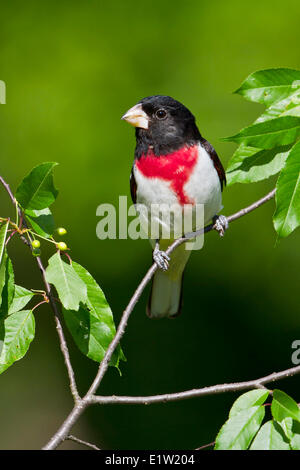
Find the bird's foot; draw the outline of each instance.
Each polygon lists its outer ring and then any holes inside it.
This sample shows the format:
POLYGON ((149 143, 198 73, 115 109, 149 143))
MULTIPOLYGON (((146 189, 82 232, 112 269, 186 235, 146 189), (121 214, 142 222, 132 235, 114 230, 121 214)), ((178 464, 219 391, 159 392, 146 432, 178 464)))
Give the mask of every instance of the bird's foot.
POLYGON ((214 216, 213 221, 214 224, 213 229, 215 230, 219 233, 220 237, 223 237, 225 233, 229 226, 229 223, 227 219, 224 215, 214 216))
POLYGON ((157 264, 158 268, 162 269, 164 271, 168 270, 169 266, 170 257, 168 256, 166 252, 160 250, 159 247, 156 246, 153 252, 153 259, 156 264, 157 264))

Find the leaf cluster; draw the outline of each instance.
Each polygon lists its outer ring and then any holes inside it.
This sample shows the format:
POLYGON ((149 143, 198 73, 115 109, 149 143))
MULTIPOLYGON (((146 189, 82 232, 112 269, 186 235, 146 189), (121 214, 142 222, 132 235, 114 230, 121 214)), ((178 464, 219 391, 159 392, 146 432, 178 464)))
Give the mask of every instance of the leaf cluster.
MULTIPOLYGON (((41 250, 34 248, 41 243, 36 243, 38 238, 49 243, 56 248, 56 252, 49 259, 45 274, 47 282, 56 288, 57 296, 56 300, 61 306, 66 325, 81 352, 94 361, 101 362, 110 343, 115 335, 116 330, 112 312, 102 290, 90 273, 79 264, 71 260, 69 255, 67 261, 62 258, 61 246, 67 247, 65 243, 54 240, 55 224, 50 207, 56 199, 58 192, 54 185, 53 176, 53 169, 57 164, 53 162, 48 162, 37 166, 25 177, 18 187, 16 193, 16 222, 11 221, 2 217, 0 228, 0 374, 25 355, 35 335, 35 309, 41 302, 29 309, 24 310, 28 303, 36 296, 42 296, 45 302, 49 302, 46 292, 38 290, 30 290, 15 284, 13 265, 7 251, 7 247, 12 231, 26 237, 34 255, 39 256, 41 250)), ((119 345, 113 355, 110 364, 119 368, 119 359, 126 360, 119 345)), ((66 233, 65 229, 60 228, 57 233, 62 236, 66 233)))
POLYGON ((265 404, 265 403, 271 391, 264 389, 258 389, 247 392, 239 397, 234 403, 230 411, 228 419, 218 433, 215 444, 215 450, 300 450, 300 410, 298 404, 288 395, 284 392, 277 389, 273 391, 271 403, 265 404), (270 418, 263 423, 266 413, 270 411, 270 418))
POLYGON ((251 183, 266 179, 274 175, 279 174, 276 185, 276 208, 273 218, 274 227, 279 237, 286 237, 300 225, 300 144, 299 140, 300 132, 300 71, 282 68, 258 71, 252 74, 243 82, 239 89, 235 92, 250 101, 264 104, 266 108, 263 114, 251 125, 243 129, 236 134, 222 140, 237 142, 239 146, 229 162, 227 170, 227 177, 228 185, 236 183, 251 183))

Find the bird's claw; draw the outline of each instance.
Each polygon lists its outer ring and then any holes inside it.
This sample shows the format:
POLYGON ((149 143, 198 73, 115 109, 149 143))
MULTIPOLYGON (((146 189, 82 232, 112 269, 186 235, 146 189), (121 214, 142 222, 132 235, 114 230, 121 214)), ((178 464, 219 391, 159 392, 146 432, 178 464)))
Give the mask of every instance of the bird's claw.
POLYGON ((170 257, 168 256, 166 252, 162 251, 157 248, 155 248, 153 252, 153 259, 156 264, 157 264, 158 268, 162 269, 164 271, 168 270, 169 266, 170 257))
POLYGON ((215 216, 213 220, 214 225, 213 228, 215 230, 219 233, 220 237, 223 237, 225 232, 228 228, 229 224, 228 219, 223 215, 218 215, 220 216, 215 216))

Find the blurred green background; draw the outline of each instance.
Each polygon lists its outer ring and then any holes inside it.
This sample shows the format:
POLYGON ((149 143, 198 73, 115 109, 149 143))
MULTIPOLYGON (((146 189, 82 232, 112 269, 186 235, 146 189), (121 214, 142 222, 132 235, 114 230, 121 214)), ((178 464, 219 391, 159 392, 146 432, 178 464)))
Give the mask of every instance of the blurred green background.
MULTIPOLYGON (((151 250, 147 241, 101 241, 96 238, 96 207, 103 202, 117 204, 119 195, 129 195, 129 178, 135 143, 133 129, 119 119, 122 114, 145 95, 168 94, 183 102, 196 115, 201 134, 213 143, 225 166, 236 146, 220 142, 220 137, 231 135, 255 119, 263 108, 231 94, 248 74, 259 69, 282 66, 300 68, 299 38, 299 1, 254 0, 250 2, 206 0, 168 1, 53 1, 1 2, 0 55, 0 77, 7 85, 7 104, 0 106, 0 173, 14 188, 35 164, 45 161, 56 161, 60 164, 55 171, 55 181, 60 193, 53 210, 58 225, 68 228, 67 242, 72 248, 72 257, 88 268, 103 288, 118 323, 122 311, 151 261, 151 250)), ((143 395, 177 391, 219 383, 251 379, 291 366, 292 340, 300 338, 299 295, 299 231, 275 247, 276 238, 271 221, 275 203, 271 202, 232 225, 222 241, 215 232, 207 236, 204 249, 191 257, 185 276, 183 314, 175 320, 150 321, 145 314, 146 292, 132 314, 122 345, 128 361, 122 364, 122 378, 114 368, 108 371, 99 392, 103 394, 143 395)), ((72 406, 66 374, 58 344, 52 314, 47 306, 36 311, 37 335, 26 357, 0 376, 0 449, 38 448, 44 444, 61 423, 72 406)), ((236 395, 226 394, 183 402, 146 406, 110 406, 89 408, 72 433, 93 441, 104 449, 191 449, 213 441, 236 395)), ((260 197, 273 187, 274 180, 252 185, 237 185, 224 190, 224 213, 229 214, 260 197)), ((30 288, 43 288, 34 260, 20 242, 12 242, 10 249, 15 265, 17 283, 30 288)), ((97 364, 82 356, 67 333, 80 391, 85 392, 96 372, 97 364)), ((281 383, 281 387, 299 401, 299 379, 295 378, 281 383)), ((3 189, 0 193, 0 215, 7 215, 11 209, 3 189)), ((78 448, 76 444, 66 443, 61 448, 78 448)))

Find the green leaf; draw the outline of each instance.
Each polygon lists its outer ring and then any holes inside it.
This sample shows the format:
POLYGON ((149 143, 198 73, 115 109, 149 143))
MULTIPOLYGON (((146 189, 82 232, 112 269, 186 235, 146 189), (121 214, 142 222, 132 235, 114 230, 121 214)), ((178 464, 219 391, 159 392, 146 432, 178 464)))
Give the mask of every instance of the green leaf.
POLYGON ((44 237, 49 238, 53 233, 55 229, 55 224, 54 219, 51 212, 49 208, 46 208, 41 210, 26 210, 25 212, 26 218, 29 222, 35 232, 40 235, 44 237))
POLYGON ((2 259, 5 248, 5 245, 7 233, 9 223, 7 221, 5 224, 4 223, 0 229, 0 267, 1 265, 2 259))
POLYGON ((85 303, 87 299, 87 288, 85 284, 75 271, 72 265, 68 264, 61 259, 60 253, 57 253, 49 259, 48 266, 46 270, 46 281, 54 285, 58 293, 60 299, 65 309, 78 311, 80 302, 85 303))
POLYGON ((287 438, 288 439, 290 440, 293 436, 293 431, 292 431, 294 420, 290 417, 288 417, 284 419, 279 423, 287 438))
POLYGON ((231 409, 229 414, 229 418, 232 418, 240 412, 246 409, 254 406, 258 406, 263 404, 269 395, 269 391, 264 389, 256 389, 245 393, 239 397, 237 399, 234 403, 231 409))
POLYGON ((300 225, 300 142, 298 142, 290 151, 284 167, 279 176, 276 186, 276 193, 275 197, 276 201, 276 210, 273 219, 275 229, 280 237, 285 237, 287 236, 300 225))
POLYGON ((15 286, 15 290, 13 299, 8 312, 9 315, 21 310, 25 307, 34 295, 31 291, 23 287, 16 285, 15 286))
MULTIPOLYGON (((81 352, 94 361, 101 362, 108 347, 115 335, 116 331, 112 313, 104 294, 100 287, 87 270, 77 263, 73 262, 72 264, 75 271, 87 287, 87 298, 86 305, 81 305, 78 312, 63 309, 64 317, 68 328, 73 336, 74 340, 81 352)), ((126 360, 119 345, 113 355, 111 361, 111 365, 118 365, 120 359, 126 360)))
POLYGON ((278 423, 271 420, 265 423, 261 428, 255 438, 249 450, 290 450, 289 443, 283 431, 278 423))
POLYGON ((40 210, 49 207, 55 200, 58 193, 54 186, 52 172, 57 163, 49 162, 37 166, 31 171, 29 175, 25 177, 17 189, 16 196, 17 200, 24 209, 40 210))
POLYGON ((0 315, 5 316, 7 315, 10 307, 13 300, 15 290, 14 277, 13 265, 5 250, 4 258, 5 260, 5 281, 4 286, 2 292, 2 299, 0 309, 0 315))
POLYGON ((255 406, 250 408, 245 409, 226 421, 226 422, 222 427, 216 439, 215 450, 243 450, 247 449, 260 426, 265 414, 265 409, 261 406, 255 406))
POLYGON ((286 146, 276 147, 272 149, 264 150, 266 149, 260 150, 254 147, 249 147, 241 144, 236 151, 230 161, 228 166, 226 175, 227 179, 227 186, 231 185, 235 183, 249 183, 263 180, 279 172, 283 167, 287 158, 290 146, 286 146))
POLYGON ((5 283, 6 277, 6 259, 7 257, 5 247, 6 237, 7 235, 8 223, 7 221, 0 229, 0 304, 1 306, 2 293, 5 283))
POLYGON ((300 450, 300 424, 299 422, 294 420, 290 417, 286 417, 279 423, 281 427, 284 432, 287 439, 289 440, 291 448, 294 450, 300 450))
POLYGON ((258 71, 248 76, 239 89, 235 92, 243 96, 248 100, 264 104, 268 106, 275 102, 282 100, 291 93, 300 87, 300 71, 286 68, 279 68, 275 69, 270 69, 258 71))
POLYGON ((292 93, 282 100, 275 103, 266 109, 264 113, 255 121, 256 123, 264 121, 269 119, 273 119, 277 117, 287 116, 289 115, 296 116, 300 117, 300 89, 298 89, 292 93))
POLYGON ((292 435, 290 441, 291 446, 293 450, 300 450, 300 423, 296 421, 293 420, 292 425, 292 430, 291 428, 292 435))
POLYGON ((262 149, 268 149, 277 146, 281 146, 290 144, 296 141, 296 140, 300 134, 300 117, 292 116, 284 116, 257 123, 243 129, 236 135, 222 139, 225 141, 233 141, 238 143, 242 143, 245 145, 255 147, 262 149))
POLYGON ((3 372, 16 361, 20 360, 26 353, 32 340, 33 340, 35 332, 35 321, 31 310, 27 310, 14 313, 1 321, 0 324, 0 347, 1 351, 0 358, 0 373, 3 372))
POLYGON ((1 305, 2 299, 2 295, 3 289, 5 285, 6 279, 6 254, 4 254, 3 258, 2 256, 2 261, 0 265, 0 307, 1 305))
POLYGON ((300 422, 300 410, 296 402, 284 392, 277 389, 273 391, 273 398, 271 408, 272 416, 276 421, 280 422, 286 418, 290 417, 300 422))

